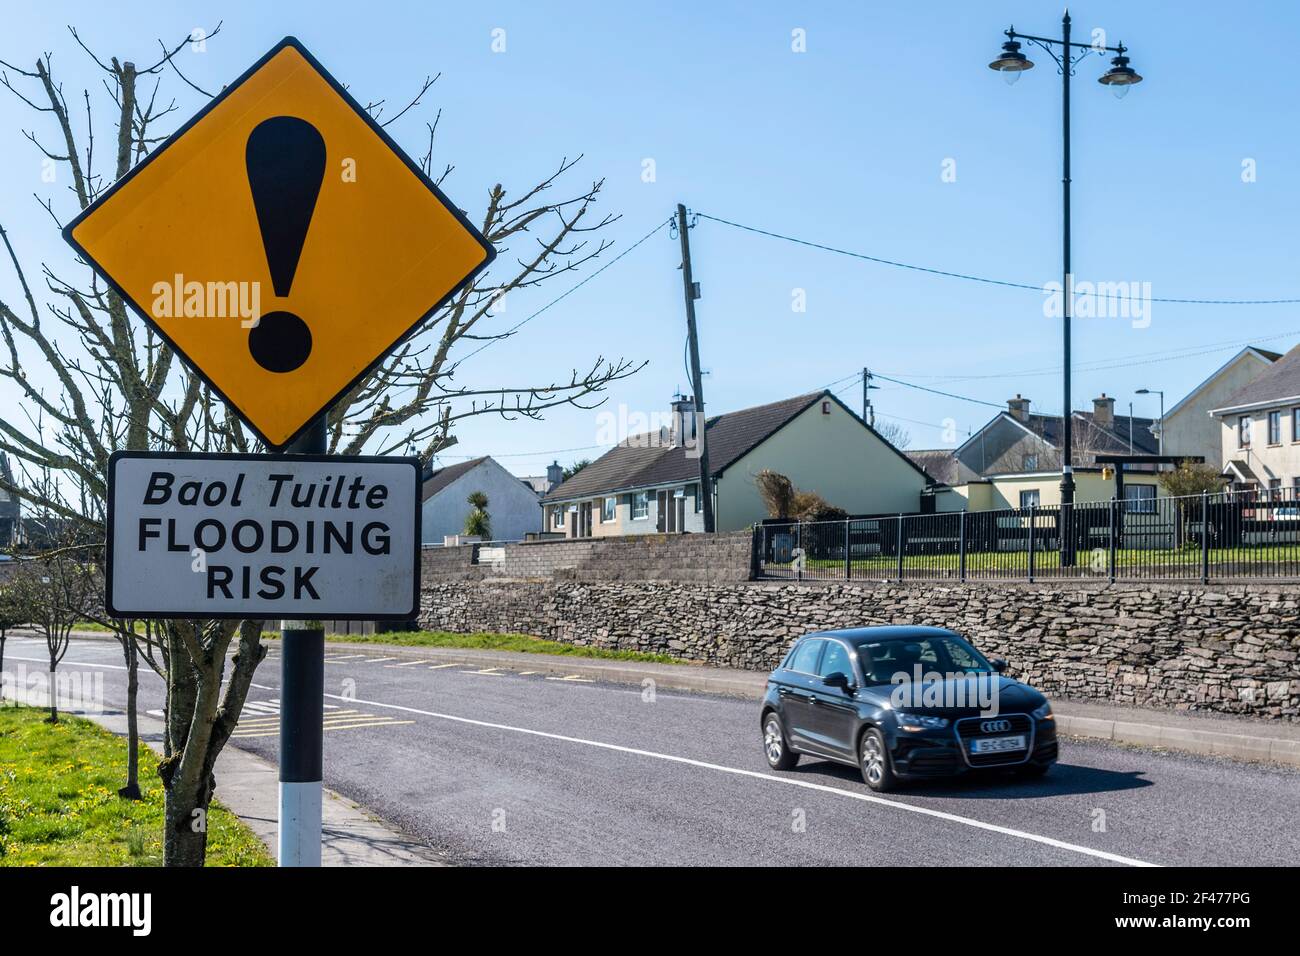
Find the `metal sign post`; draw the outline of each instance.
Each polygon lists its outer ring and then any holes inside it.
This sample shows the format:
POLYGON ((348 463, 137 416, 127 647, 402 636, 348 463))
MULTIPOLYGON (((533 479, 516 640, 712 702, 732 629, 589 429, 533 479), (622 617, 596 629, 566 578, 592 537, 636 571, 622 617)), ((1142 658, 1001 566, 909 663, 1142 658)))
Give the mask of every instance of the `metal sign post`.
MULTIPOLYGON (((278 861, 280 866, 317 867, 321 865, 323 763, 324 626, 321 620, 282 620, 281 625, 281 688, 279 740, 280 754, 278 802, 278 861)), ((327 451, 326 418, 323 414, 311 425, 306 433, 286 450, 290 454, 324 455, 327 451)))

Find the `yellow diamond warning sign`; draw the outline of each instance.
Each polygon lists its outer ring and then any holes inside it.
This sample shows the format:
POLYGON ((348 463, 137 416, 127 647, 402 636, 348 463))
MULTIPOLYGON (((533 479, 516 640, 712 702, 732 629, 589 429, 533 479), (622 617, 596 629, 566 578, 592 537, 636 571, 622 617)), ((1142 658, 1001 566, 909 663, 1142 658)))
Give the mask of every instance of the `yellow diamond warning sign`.
POLYGON ((494 258, 494 249, 415 164, 294 38, 286 38, 67 227, 63 235, 270 447, 287 445, 494 258))

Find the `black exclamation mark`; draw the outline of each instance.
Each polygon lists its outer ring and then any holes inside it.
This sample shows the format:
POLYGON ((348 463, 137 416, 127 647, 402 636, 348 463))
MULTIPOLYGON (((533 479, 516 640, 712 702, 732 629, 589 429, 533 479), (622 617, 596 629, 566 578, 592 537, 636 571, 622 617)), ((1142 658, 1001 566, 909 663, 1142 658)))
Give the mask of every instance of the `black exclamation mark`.
MULTIPOLYGON (((319 131, 307 121, 293 116, 276 116, 263 121, 250 133, 246 146, 246 167, 256 213, 276 297, 288 297, 324 176, 326 160, 325 142, 319 131)), ((266 370, 279 373, 294 371, 306 361, 312 349, 312 334, 305 320, 290 311, 273 311, 262 315, 257 325, 250 330, 248 345, 253 359, 266 370)))

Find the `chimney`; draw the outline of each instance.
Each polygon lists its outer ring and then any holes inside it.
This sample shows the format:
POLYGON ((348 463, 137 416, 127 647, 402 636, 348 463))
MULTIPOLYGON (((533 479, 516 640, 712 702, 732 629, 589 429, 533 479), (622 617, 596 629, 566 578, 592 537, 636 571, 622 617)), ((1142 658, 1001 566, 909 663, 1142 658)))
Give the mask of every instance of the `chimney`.
POLYGON ((1022 422, 1027 422, 1029 413, 1030 400, 1023 398, 1018 392, 1015 397, 1007 400, 1008 410, 1013 417, 1022 422))
POLYGON ((670 443, 675 446, 692 444, 695 439, 695 426, 696 422, 694 397, 679 393, 674 395, 671 403, 672 417, 670 443))
POLYGON ((563 480, 563 468, 558 465, 558 461, 554 461, 551 465, 546 468, 546 482, 548 491, 558 486, 563 480))
POLYGON ((1099 426, 1108 427, 1114 425, 1114 407, 1115 401, 1113 397, 1108 397, 1103 392, 1100 397, 1094 399, 1094 420, 1099 426))

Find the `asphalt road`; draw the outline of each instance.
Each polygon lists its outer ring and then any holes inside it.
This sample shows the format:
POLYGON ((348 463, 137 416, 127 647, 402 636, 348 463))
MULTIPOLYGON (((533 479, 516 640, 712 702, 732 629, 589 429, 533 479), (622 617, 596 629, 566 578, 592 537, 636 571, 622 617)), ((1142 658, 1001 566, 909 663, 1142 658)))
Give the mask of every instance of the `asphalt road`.
MULTIPOLYGON (((1293 834, 1300 829, 1300 773, 1286 769, 1065 739, 1059 765, 1042 781, 1024 781, 1005 776, 918 785, 897 795, 875 796, 852 768, 806 758, 792 772, 770 772, 762 755, 755 702, 672 691, 647 695, 641 688, 455 665, 435 667, 382 653, 330 652, 327 646, 326 683, 325 783, 456 861, 469 864, 924 865, 1293 865, 1293 834)), ((278 647, 259 670, 234 744, 272 760, 277 759, 278 647)), ((125 670, 115 642, 76 640, 62 668, 104 674, 105 706, 122 707, 125 670)), ((10 638, 5 667, 42 668, 44 643, 10 638)), ((141 709, 162 708, 162 682, 151 674, 142 677, 141 709)))

